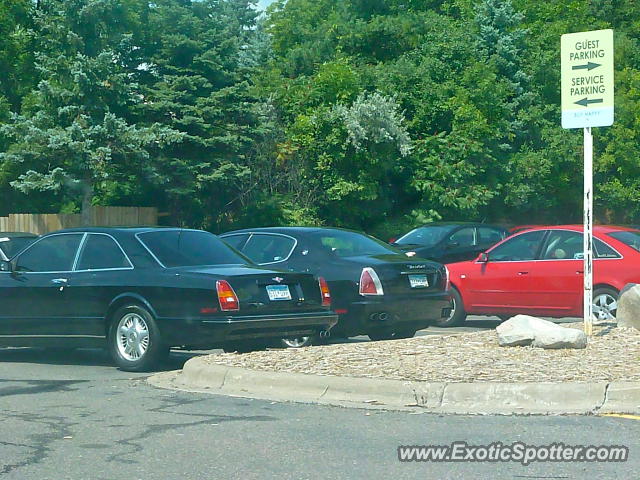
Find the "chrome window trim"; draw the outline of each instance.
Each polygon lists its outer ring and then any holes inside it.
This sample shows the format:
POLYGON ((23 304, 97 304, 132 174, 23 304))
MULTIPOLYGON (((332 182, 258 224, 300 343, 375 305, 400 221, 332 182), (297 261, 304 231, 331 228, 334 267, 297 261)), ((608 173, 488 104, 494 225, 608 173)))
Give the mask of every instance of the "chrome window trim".
MULTIPOLYGON (((142 233, 137 233, 134 235, 138 241, 143 247, 152 257, 161 267, 165 269, 167 268, 157 257, 147 246, 142 240, 139 236, 142 233)), ((169 231, 173 231, 175 230, 171 230, 169 231)))
MULTIPOLYGON (((612 258, 598 258, 594 256, 592 260, 619 260, 624 259, 624 256, 614 248, 599 238, 594 236, 594 238, 603 243, 617 254, 620 257, 612 258)), ((583 233, 575 230, 565 229, 548 229, 549 235, 553 232, 558 232, 558 231, 574 233, 580 235, 578 236, 583 236, 583 233)), ((537 261, 542 261, 546 262, 551 261, 583 261, 583 259, 538 259, 537 261)), ((593 250, 596 250, 594 241, 594 246, 593 250)))
POLYGON ((138 241, 147 251, 162 268, 167 269, 167 268, 148 247, 140 237, 140 236, 145 234, 154 233, 158 231, 166 232, 179 231, 191 231, 196 232, 211 233, 205 231, 196 229, 180 228, 164 228, 160 230, 151 230, 143 232, 139 232, 134 235, 138 241))
MULTIPOLYGON (((541 261, 540 259, 524 260, 491 260, 490 252, 495 248, 507 242, 500 242, 500 245, 496 245, 488 250, 489 256, 489 263, 519 263, 537 261, 541 261)), ((510 240, 526 234, 530 234, 535 233, 541 231, 543 232, 542 244, 546 243, 546 238, 550 230, 532 230, 534 231, 525 230, 525 231, 517 233, 509 237, 505 237, 503 240, 509 239, 510 240)), ((480 264, 485 264, 488 262, 481 262, 477 260, 473 263, 480 264)))
MULTIPOLYGON (((523 260, 510 261, 492 260, 489 256, 489 263, 495 262, 496 263, 512 263, 535 262, 547 262, 552 261, 556 262, 563 261, 583 261, 583 259, 545 259, 523 260)), ((593 258, 594 261, 608 261, 615 260, 613 261, 621 260, 625 258, 621 253, 606 242, 599 238, 595 237, 620 256, 616 258, 593 258)), ((548 229, 543 231, 545 231, 547 236, 551 234, 551 232, 558 231, 565 231, 575 233, 582 236, 582 232, 569 229, 548 229)), ((522 233, 518 233, 508 238, 514 238, 526 233, 532 233, 541 230, 535 230, 533 231, 523 231, 522 233)), ((543 241, 544 242, 548 241, 547 240, 546 236, 543 241)), ((474 263, 487 263, 477 261, 474 263)))
POLYGON ((116 271, 133 270, 134 268, 133 264, 127 254, 124 250, 119 242, 111 235, 107 233, 99 232, 87 232, 85 238, 81 244, 78 253, 74 267, 73 272, 88 272, 111 271, 116 271), (130 267, 117 267, 97 269, 86 269, 78 270, 77 265, 86 245, 86 244, 90 235, 99 235, 106 236, 112 239, 118 247, 124 256, 126 260, 130 267))
POLYGON ((72 267, 72 271, 76 270, 77 265, 80 255, 83 250, 86 243, 88 237, 87 232, 84 232, 83 236, 77 250, 72 267))
POLYGON ((0 338, 105 338, 105 336, 93 335, 72 335, 74 334, 66 335, 57 335, 53 334, 49 335, 45 334, 33 334, 35 335, 21 334, 12 335, 6 334, 2 334, 4 335, 0 335, 0 338))
MULTIPOLYGON (((249 237, 243 246, 246 247, 254 236, 258 235, 269 236, 275 236, 284 237, 293 240, 294 243, 293 246, 286 257, 281 260, 271 262, 257 263, 256 264, 261 266, 264 265, 271 265, 288 261, 292 255, 296 248, 298 244, 298 240, 294 237, 289 235, 275 232, 265 232, 260 231, 256 232, 249 232, 249 237)), ((225 235, 227 236, 242 235, 247 233, 236 233, 235 234, 225 235)), ((225 238, 225 236, 222 236, 219 238, 225 238)), ((245 253, 241 251, 241 253, 245 253)))
MULTIPOLYGON (((21 256, 30 250, 30 249, 43 240, 53 237, 57 236, 70 235, 81 235, 82 237, 79 244, 74 261, 72 265, 72 270, 56 271, 28 272, 17 272, 23 274, 49 274, 56 273, 54 274, 65 273, 72 273, 74 265, 77 260, 79 251, 81 247, 86 236, 86 232, 78 231, 73 232, 65 232, 49 234, 39 238, 28 246, 21 252, 15 257, 16 263, 20 256, 21 256)), ((12 274, 16 272, 1 272, 12 274)))
MULTIPOLYGON (((227 237, 240 236, 247 235, 247 239, 244 244, 245 245, 248 243, 249 239, 253 236, 253 232, 244 232, 240 233, 225 234, 218 236, 222 239, 229 238, 227 237)), ((242 254, 242 251, 237 249, 235 249, 241 252, 242 254)), ((236 247, 231 247, 234 248, 236 247)))
MULTIPOLYGON (((611 234, 616 233, 620 233, 629 232, 626 230, 617 230, 619 231, 610 232, 604 235, 611 237, 614 240, 621 243, 626 247, 632 250, 633 251, 637 251, 637 250, 624 242, 620 240, 615 237, 611 236, 611 234)), ((614 248, 610 246, 610 245, 603 241, 606 245, 620 255, 622 259, 623 258, 622 254, 621 254, 614 248)))
POLYGON ((451 237, 452 237, 458 233, 466 229, 471 229, 473 233, 473 244, 466 247, 460 247, 463 248, 471 248, 479 246, 478 241, 478 237, 477 226, 471 226, 465 225, 458 228, 448 236, 447 240, 451 242, 451 237))

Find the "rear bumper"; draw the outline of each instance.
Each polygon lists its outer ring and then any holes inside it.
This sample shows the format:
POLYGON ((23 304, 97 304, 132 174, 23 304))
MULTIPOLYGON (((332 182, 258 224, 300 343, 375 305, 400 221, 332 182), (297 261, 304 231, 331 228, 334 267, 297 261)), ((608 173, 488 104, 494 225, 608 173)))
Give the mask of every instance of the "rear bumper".
POLYGON ((352 303, 347 307, 348 312, 340 316, 338 324, 332 331, 332 336, 352 336, 364 334, 374 330, 384 329, 393 327, 422 329, 428 326, 436 320, 448 317, 451 307, 451 295, 447 292, 439 291, 415 295, 392 296, 386 295, 378 297, 364 297, 360 300, 352 303))
POLYGON ((159 318, 158 322, 164 342, 171 346, 182 346, 206 349, 222 346, 226 343, 241 340, 252 340, 315 335, 322 331, 328 331, 338 322, 338 316, 332 312, 312 312, 306 313, 247 316, 211 317, 188 319, 159 318))

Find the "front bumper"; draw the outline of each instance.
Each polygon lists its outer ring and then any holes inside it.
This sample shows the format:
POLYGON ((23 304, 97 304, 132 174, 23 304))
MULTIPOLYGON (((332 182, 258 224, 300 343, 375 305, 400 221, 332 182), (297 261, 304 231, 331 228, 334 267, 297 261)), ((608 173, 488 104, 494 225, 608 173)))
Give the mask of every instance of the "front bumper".
POLYGON ((449 317, 451 309, 451 297, 448 292, 440 291, 427 293, 397 296, 385 295, 378 297, 363 297, 359 300, 351 303, 347 308, 347 313, 340 316, 339 322, 332 331, 332 336, 345 337, 366 334, 374 330, 400 328, 414 328, 418 330, 427 327, 436 320, 449 317))
POLYGON ((320 332, 329 330, 338 322, 338 316, 332 312, 312 312, 308 313, 298 313, 267 315, 230 316, 226 317, 202 317, 190 319, 157 319, 164 342, 171 346, 180 346, 205 349, 220 347, 226 343, 242 340, 253 340, 316 335, 320 332))

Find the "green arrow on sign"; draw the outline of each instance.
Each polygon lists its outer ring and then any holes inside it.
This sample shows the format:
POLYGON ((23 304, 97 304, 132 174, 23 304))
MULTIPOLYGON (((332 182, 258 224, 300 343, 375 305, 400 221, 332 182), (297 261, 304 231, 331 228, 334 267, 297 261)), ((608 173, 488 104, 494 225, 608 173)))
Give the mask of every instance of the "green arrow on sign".
POLYGON ((587 64, 583 65, 576 65, 572 66, 572 70, 581 70, 586 69, 589 71, 596 68, 601 66, 601 64, 599 64, 592 62, 588 62, 587 64))
POLYGON ((586 107, 591 104, 602 103, 603 103, 603 99, 602 98, 596 99, 587 99, 586 97, 582 99, 575 102, 573 103, 586 107))

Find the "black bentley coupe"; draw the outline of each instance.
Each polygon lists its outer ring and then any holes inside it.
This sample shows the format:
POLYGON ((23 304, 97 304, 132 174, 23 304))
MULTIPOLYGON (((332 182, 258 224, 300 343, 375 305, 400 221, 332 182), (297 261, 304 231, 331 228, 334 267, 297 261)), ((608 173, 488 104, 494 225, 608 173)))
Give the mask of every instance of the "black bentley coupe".
POLYGON ((212 234, 203 231, 168 228, 87 228, 64 230, 42 236, 10 261, 0 261, 0 346, 38 346, 68 348, 106 345, 118 367, 133 371, 147 370, 168 353, 170 347, 193 349, 220 347, 233 351, 246 343, 299 335, 316 335, 327 332, 337 321, 337 317, 330 309, 330 297, 323 279, 317 280, 312 274, 284 272, 255 265, 212 234))
MULTIPOLYGON (((417 331, 440 319, 449 317, 451 303, 448 288, 448 271, 444 265, 417 258, 410 258, 400 251, 381 241, 356 231, 334 228, 296 227, 273 227, 234 231, 220 235, 222 239, 260 265, 292 271, 309 272, 326 279, 331 292, 333 309, 339 314, 339 322, 331 332, 332 337, 347 337, 364 334, 375 340, 412 337, 417 331)), ((313 342, 314 338, 297 337, 282 340, 284 344, 292 347, 303 346, 313 342)))

